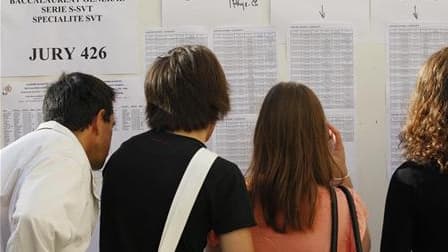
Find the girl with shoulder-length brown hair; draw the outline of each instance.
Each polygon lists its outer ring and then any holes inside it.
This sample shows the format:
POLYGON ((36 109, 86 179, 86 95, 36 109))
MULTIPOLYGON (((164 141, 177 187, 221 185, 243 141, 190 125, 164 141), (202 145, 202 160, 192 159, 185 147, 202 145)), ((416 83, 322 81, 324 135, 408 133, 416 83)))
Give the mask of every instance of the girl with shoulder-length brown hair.
POLYGON ((386 201, 381 246, 381 251, 448 251, 448 244, 446 240, 446 229, 448 225, 448 167, 448 46, 431 55, 420 70, 417 80, 416 88, 411 101, 406 122, 400 135, 401 144, 404 156, 407 160, 395 171, 391 179, 386 201))
MULTIPOLYGON (((302 84, 291 82, 283 82, 274 86, 268 93, 263 102, 255 128, 253 154, 252 159, 248 172, 248 186, 254 208, 255 216, 258 226, 252 229, 255 251, 329 251, 330 247, 331 211, 328 187, 335 182, 341 182, 351 187, 347 172, 341 136, 338 130, 326 122, 325 114, 318 99, 311 89, 302 84)), ((345 197, 341 191, 337 190, 339 217, 338 251, 353 251, 354 243, 347 204, 345 197)), ((366 209, 357 194, 352 190, 358 212, 361 234, 367 252, 369 240, 366 221, 366 209)))

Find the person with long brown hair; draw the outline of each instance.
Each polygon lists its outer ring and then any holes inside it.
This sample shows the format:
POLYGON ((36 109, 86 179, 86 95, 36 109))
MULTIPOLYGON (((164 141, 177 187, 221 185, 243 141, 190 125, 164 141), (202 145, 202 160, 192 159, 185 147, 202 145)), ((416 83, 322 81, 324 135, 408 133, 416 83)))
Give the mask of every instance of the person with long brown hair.
POLYGON ((417 80, 416 87, 409 109, 407 120, 399 137, 404 156, 407 160, 400 167, 396 169, 391 179, 386 200, 381 246, 381 251, 448 251, 448 243, 445 239, 448 225, 448 218, 446 214, 448 210, 448 46, 432 54, 420 70, 417 80))
MULTIPOLYGON (((331 208, 329 189, 331 185, 341 183, 351 188, 345 161, 345 154, 341 136, 338 130, 327 122, 320 101, 310 88, 302 84, 291 82, 282 82, 271 88, 264 100, 255 128, 253 155, 248 172, 247 183, 254 209, 257 226, 251 229, 255 251, 330 251, 331 208)), ((354 251, 354 241, 347 201, 341 189, 336 189, 339 222, 337 251, 354 251)), ((366 209, 356 192, 350 189, 356 205, 361 237, 363 241, 364 251, 369 251, 370 240, 367 228, 366 209)))

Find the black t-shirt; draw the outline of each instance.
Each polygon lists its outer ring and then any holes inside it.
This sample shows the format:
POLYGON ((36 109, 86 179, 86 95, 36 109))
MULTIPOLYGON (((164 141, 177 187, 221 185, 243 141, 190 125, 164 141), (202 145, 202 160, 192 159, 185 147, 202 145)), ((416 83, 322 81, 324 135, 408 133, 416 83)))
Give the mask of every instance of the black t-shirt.
MULTIPOLYGON (((158 132, 152 130, 136 136, 123 143, 119 149, 111 156, 103 172, 103 185, 101 199, 100 251, 157 251, 159 243, 172 200, 185 170, 191 159, 198 149, 205 146, 200 142, 194 139, 165 132, 158 132)), ((206 244, 208 231, 214 230, 218 235, 255 225, 244 178, 236 165, 222 158, 218 157, 213 164, 198 195, 178 245, 177 251, 203 251, 206 244)))
POLYGON ((409 251, 418 252, 422 251, 427 252, 431 252, 448 251, 448 174, 442 174, 435 161, 422 165, 409 161, 401 165, 394 173, 391 179, 386 201, 381 244, 381 252, 400 252, 409 251))

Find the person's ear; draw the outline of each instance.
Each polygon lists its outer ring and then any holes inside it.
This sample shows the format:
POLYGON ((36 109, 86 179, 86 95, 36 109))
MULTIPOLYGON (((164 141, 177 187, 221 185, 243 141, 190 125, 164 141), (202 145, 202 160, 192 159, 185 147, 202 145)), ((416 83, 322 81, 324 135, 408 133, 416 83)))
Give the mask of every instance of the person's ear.
POLYGON ((207 128, 207 132, 206 139, 204 140, 208 141, 211 136, 212 135, 216 125, 216 122, 209 124, 207 128))
POLYGON ((100 109, 93 119, 91 125, 92 125, 92 129, 96 136, 97 135, 98 135, 100 131, 101 125, 102 124, 104 123, 104 117, 106 112, 105 109, 100 109))

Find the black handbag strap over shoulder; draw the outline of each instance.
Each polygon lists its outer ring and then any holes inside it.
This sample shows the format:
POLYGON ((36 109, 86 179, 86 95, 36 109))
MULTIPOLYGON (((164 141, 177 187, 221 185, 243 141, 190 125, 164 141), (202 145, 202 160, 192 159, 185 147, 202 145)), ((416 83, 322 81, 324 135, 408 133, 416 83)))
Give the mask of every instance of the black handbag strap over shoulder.
POLYGON ((330 191, 331 207, 331 219, 332 223, 331 230, 331 235, 330 252, 337 252, 338 232, 338 214, 337 199, 335 190, 333 186, 328 187, 330 191))
POLYGON ((347 199, 347 200, 349 207, 352 225, 352 229, 354 234, 356 249, 356 251, 361 252, 362 252, 362 245, 361 241, 359 225, 356 210, 355 204, 352 196, 349 190, 345 187, 341 185, 339 186, 338 186, 344 193, 347 199))
MULTIPOLYGON (((356 250, 358 252, 362 252, 362 245, 361 240, 358 220, 357 216, 356 209, 353 198, 350 192, 345 186, 339 185, 338 188, 340 188, 343 192, 346 197, 348 204, 351 218, 352 228, 354 235, 356 250)), ((337 199, 334 187, 330 186, 331 209, 332 221, 331 235, 331 239, 330 252, 337 252, 338 228, 338 220, 337 199)))

